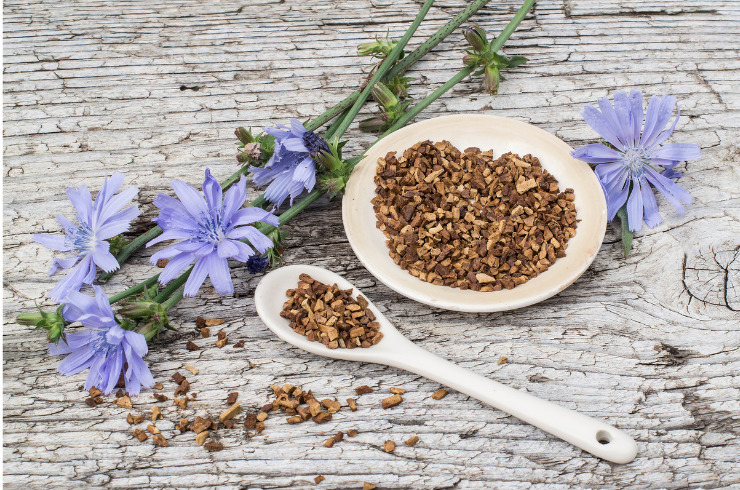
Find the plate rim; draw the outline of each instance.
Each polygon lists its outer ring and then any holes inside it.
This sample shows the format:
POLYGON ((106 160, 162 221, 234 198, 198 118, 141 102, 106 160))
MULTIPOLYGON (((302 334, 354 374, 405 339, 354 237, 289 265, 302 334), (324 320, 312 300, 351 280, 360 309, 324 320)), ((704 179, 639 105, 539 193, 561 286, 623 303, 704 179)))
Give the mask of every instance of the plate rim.
MULTIPOLYGON (((569 287, 585 273, 593 262, 603 242, 606 231, 606 199, 600 192, 602 212, 598 216, 601 225, 597 245, 594 241, 594 252, 589 256, 556 288, 548 288, 538 294, 530 295, 521 300, 498 302, 488 302, 465 304, 447 300, 396 284, 383 274, 381 267, 375 264, 366 257, 347 223, 352 213, 350 199, 346 191, 342 199, 342 217, 345 234, 355 255, 363 266, 378 280, 397 293, 410 299, 433 307, 463 312, 486 313, 518 309, 538 303, 556 295, 569 287)), ((366 151, 366 155, 371 154, 373 149, 384 142, 402 140, 404 135, 422 126, 464 118, 465 123, 470 124, 471 118, 509 124, 531 131, 559 146, 570 155, 573 148, 555 135, 529 123, 515 119, 495 115, 458 113, 431 118, 406 126, 377 142, 366 151)), ((349 178, 346 186, 347 190, 356 187, 362 169, 369 165, 376 165, 366 156, 355 168, 349 178)), ((471 295, 478 295, 482 298, 489 298, 498 292, 484 292, 468 290, 471 295)), ((601 187, 595 174, 591 172, 592 184, 601 187)), ((587 163, 572 159, 579 164, 586 165, 587 163)), ((416 278, 414 279, 425 284, 431 284, 416 278)), ((395 264, 394 265, 408 274, 406 270, 395 264)), ((447 286, 435 286, 441 288, 450 288, 447 286)), ((376 229, 374 220, 372 226, 376 229)), ((537 281, 536 277, 530 281, 537 281)), ((388 246, 383 243, 384 249, 388 246)))

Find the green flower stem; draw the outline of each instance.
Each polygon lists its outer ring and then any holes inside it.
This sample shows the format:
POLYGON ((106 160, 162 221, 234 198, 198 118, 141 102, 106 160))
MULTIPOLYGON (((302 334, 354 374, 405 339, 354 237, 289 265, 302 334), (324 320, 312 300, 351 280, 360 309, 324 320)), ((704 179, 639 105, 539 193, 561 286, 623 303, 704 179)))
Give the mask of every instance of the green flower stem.
MULTIPOLYGON (((140 236, 139 236, 132 241, 123 248, 116 258, 120 267, 122 265, 127 261, 131 254, 161 234, 163 230, 160 226, 156 226, 140 236)), ((98 282, 105 283, 118 269, 110 272, 103 272, 98 278, 98 282)))
POLYGON ((344 117, 340 125, 335 134, 340 139, 344 133, 359 112, 369 95, 375 83, 382 79, 393 65, 403 49, 419 26, 434 2, 434 0, 426 0, 419 13, 412 24, 384 60, 373 76, 361 92, 348 112, 344 117))
POLYGON ((402 127, 406 124, 434 101, 474 71, 477 67, 471 66, 462 69, 442 86, 438 88, 411 108, 382 135, 381 139, 402 127))
POLYGON ((324 135, 324 139, 328 141, 332 138, 341 124, 342 124, 348 113, 349 109, 347 109, 341 114, 337 118, 334 122, 327 130, 324 135))
POLYGON ((168 298, 179 288, 186 282, 193 270, 193 266, 192 266, 177 278, 168 284, 152 301, 160 303, 168 298))
POLYGON ((526 0, 512 19, 502 31, 492 44, 492 51, 497 52, 505 43, 517 28, 533 5, 535 4, 536 0, 526 0))
MULTIPOLYGON (((444 84, 411 108, 381 136, 381 139, 386 136, 405 125, 438 98, 473 72, 478 67, 474 66, 470 66, 464 68, 460 71, 444 84)), ((526 0, 522 6, 496 39, 492 46, 494 52, 501 48, 522 21, 535 2, 535 0, 526 0)))
POLYGON ((162 308, 166 311, 168 311, 174 307, 179 301, 183 299, 184 293, 184 287, 180 289, 172 296, 166 301, 162 304, 162 308))
MULTIPOLYGON (((426 41, 410 53, 396 63, 387 74, 386 79, 391 79, 404 72, 412 65, 421 59, 451 33, 459 27, 491 0, 475 0, 453 18, 426 41)), ((339 115, 352 106, 360 95, 361 91, 357 90, 340 102, 313 120, 306 124, 306 128, 313 131, 327 123, 339 115)))
POLYGON ((110 304, 113 304, 121 300, 126 298, 137 294, 142 292, 156 283, 158 278, 159 278, 159 274, 157 274, 143 282, 109 298, 110 304))
MULTIPOLYGON (((120 267, 122 266, 134 252, 161 234, 163 230, 158 225, 133 240, 123 248, 116 258, 120 267)), ((241 175, 245 174, 248 167, 244 166, 223 182, 222 187, 225 190, 240 179, 241 175)), ((268 202, 262 194, 249 204, 252 206, 264 207, 268 202)), ((98 277, 98 282, 103 283, 107 282, 116 271, 104 272, 98 277)))

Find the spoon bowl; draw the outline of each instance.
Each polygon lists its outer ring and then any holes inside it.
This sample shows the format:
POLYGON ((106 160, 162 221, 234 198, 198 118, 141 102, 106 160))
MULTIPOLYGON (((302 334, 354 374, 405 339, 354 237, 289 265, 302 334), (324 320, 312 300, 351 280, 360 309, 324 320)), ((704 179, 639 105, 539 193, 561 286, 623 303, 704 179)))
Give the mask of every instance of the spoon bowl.
POLYGON ((605 423, 486 378, 439 357, 417 346, 402 335, 375 306, 368 298, 368 307, 374 314, 384 337, 379 343, 368 348, 330 349, 319 342, 310 341, 304 336, 293 331, 288 320, 279 315, 287 298, 284 292, 298 285, 300 275, 304 273, 325 284, 336 284, 342 289, 353 289, 355 294, 363 294, 348 281, 337 274, 319 267, 304 265, 295 265, 279 268, 269 273, 261 280, 255 291, 255 301, 257 312, 267 327, 281 339, 294 346, 315 354, 332 358, 353 361, 368 362, 396 367, 428 378, 466 394, 516 417, 564 440, 598 457, 616 463, 628 463, 636 457, 637 445, 629 435, 605 423))

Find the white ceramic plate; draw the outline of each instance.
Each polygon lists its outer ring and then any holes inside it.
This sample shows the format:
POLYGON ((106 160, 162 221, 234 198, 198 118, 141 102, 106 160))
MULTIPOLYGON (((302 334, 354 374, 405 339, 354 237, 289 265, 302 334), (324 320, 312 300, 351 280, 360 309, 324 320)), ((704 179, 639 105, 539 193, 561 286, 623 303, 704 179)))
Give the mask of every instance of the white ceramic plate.
POLYGON ((529 124, 511 119, 494 116, 461 114, 430 119, 403 128, 385 138, 368 150, 366 158, 357 166, 347 184, 343 201, 343 222, 349 242, 358 258, 371 274, 392 289, 409 298, 438 308, 471 312, 489 312, 509 310, 531 305, 549 298, 571 285, 591 264, 603 241, 606 225, 606 202, 598 180, 587 164, 573 159, 570 155, 572 148, 557 137, 529 124), (575 204, 579 221, 575 236, 568 241, 567 256, 560 258, 545 272, 514 289, 491 292, 481 292, 431 284, 417 278, 394 263, 389 254, 385 236, 375 227, 376 220, 371 200, 376 195, 374 180, 378 158, 383 157, 390 151, 401 152, 421 140, 441 141, 448 140, 461 151, 468 147, 479 147, 483 152, 493 148, 494 158, 510 151, 520 155, 531 154, 539 159, 543 167, 558 179, 560 189, 573 188, 575 192, 575 204))

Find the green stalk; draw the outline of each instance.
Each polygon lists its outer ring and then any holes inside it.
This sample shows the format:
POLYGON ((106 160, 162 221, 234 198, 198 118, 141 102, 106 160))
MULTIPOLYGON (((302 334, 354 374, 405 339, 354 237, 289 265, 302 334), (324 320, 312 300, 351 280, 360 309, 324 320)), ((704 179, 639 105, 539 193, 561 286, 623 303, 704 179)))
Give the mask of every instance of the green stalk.
POLYGON ((438 88, 411 108, 399 119, 382 135, 380 139, 402 127, 406 124, 434 101, 462 80, 473 72, 477 68, 474 66, 470 66, 462 69, 444 84, 438 88))
MULTIPOLYGON (((382 135, 381 139, 405 125, 434 101, 478 68, 477 66, 470 66, 462 69, 442 86, 438 88, 411 108, 382 135)), ((522 6, 496 39, 494 41, 492 45, 493 52, 497 52, 509 38, 523 20, 527 13, 532 7, 536 0, 526 0, 522 6)))
POLYGON ((156 275, 139 284, 128 289, 109 298, 110 304, 113 304, 121 300, 126 298, 137 294, 141 292, 155 284, 160 274, 156 274, 156 275))
POLYGON ((162 308, 166 311, 168 311, 174 307, 182 298, 183 300, 184 292, 184 288, 180 288, 175 294, 162 304, 162 308))
MULTIPOLYGON (((491 0, 475 0, 453 18, 426 41, 402 59, 398 61, 388 73, 385 79, 391 79, 404 72, 412 65, 421 59, 451 33, 465 22, 481 8, 491 0)), ((306 128, 313 131, 327 123, 352 106, 360 95, 361 91, 357 90, 351 94, 340 102, 313 120, 306 124, 306 128)))
POLYGON ((188 270, 183 273, 164 288, 152 301, 160 303, 168 298, 179 288, 186 282, 192 272, 193 268, 192 265, 188 270))
POLYGON ((498 37, 496 37, 492 45, 492 51, 497 52, 506 42, 522 21, 528 12, 535 4, 536 0, 526 0, 512 19, 502 31, 498 37))
POLYGON ((346 110, 341 114, 340 114, 331 126, 327 130, 324 135, 324 140, 330 140, 334 135, 341 124, 342 124, 348 113, 348 110, 346 110))
POLYGON ((374 85, 385 76, 400 54, 403 49, 419 26, 434 2, 434 0, 426 0, 419 13, 412 24, 384 60, 380 66, 361 92, 348 112, 344 117, 340 125, 335 134, 339 138, 341 138, 362 107, 369 95, 374 85))

